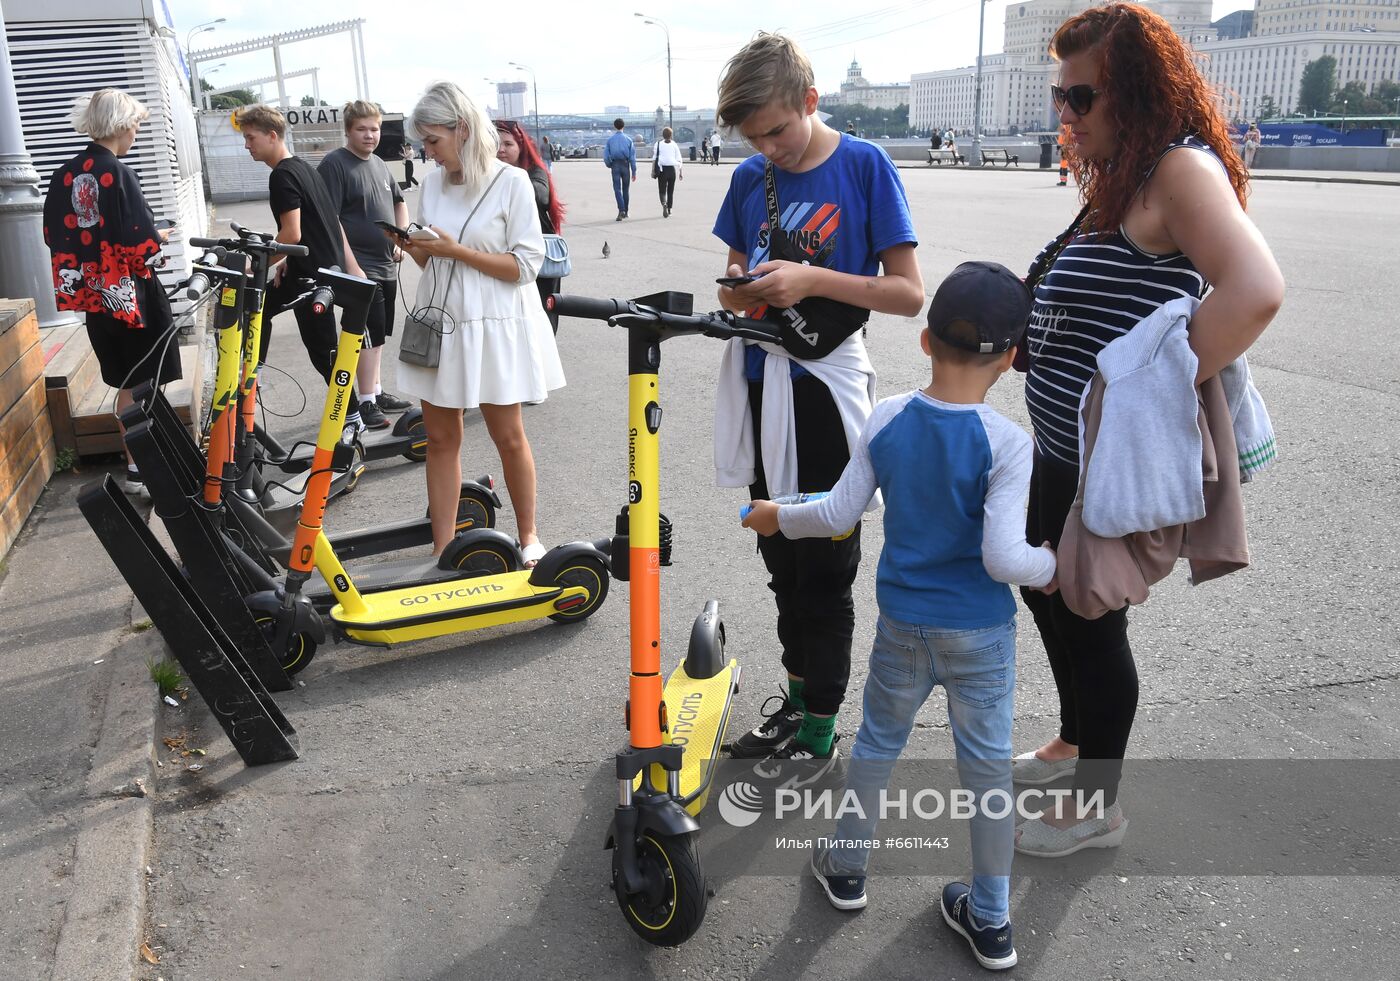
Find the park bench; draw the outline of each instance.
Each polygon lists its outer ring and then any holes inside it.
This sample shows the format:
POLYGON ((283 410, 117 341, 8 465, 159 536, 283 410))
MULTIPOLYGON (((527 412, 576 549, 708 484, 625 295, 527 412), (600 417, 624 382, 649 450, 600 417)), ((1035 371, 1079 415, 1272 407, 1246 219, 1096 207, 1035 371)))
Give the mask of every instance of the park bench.
POLYGON ((1019 156, 1012 154, 1005 148, 982 148, 983 162, 1000 163, 1006 168, 1015 163, 1019 168, 1019 156))
POLYGON ((964 162, 965 158, 959 154, 955 149, 941 149, 929 149, 926 151, 928 155, 928 164, 932 165, 936 163, 940 165, 946 161, 956 165, 964 162))

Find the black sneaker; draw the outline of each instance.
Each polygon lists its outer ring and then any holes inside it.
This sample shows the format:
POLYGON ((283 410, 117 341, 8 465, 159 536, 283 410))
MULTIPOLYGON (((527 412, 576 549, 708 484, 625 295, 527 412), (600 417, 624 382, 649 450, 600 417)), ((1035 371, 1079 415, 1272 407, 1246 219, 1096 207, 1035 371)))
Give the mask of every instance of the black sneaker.
POLYGON ((780 790, 797 790, 816 784, 834 767, 839 758, 837 739, 833 738, 832 744, 824 754, 819 754, 799 743, 794 739, 754 766, 752 772, 756 780, 773 785, 780 790))
POLYGON ((765 700, 760 712, 766 720, 759 726, 730 743, 728 748, 731 758, 765 758, 793 737, 800 727, 804 714, 803 709, 795 707, 784 695, 774 695, 765 700), (768 713, 767 709, 775 697, 781 703, 776 710, 768 713))
POLYGON ((944 921, 967 940, 979 964, 989 970, 1005 970, 1017 965, 1017 955, 1012 942, 1012 927, 1009 920, 1001 926, 986 926, 979 923, 969 907, 970 887, 962 882, 953 882, 944 887, 940 907, 944 921))
POLYGON ((374 401, 361 401, 360 415, 365 428, 371 430, 381 430, 389 427, 391 423, 374 401))
POLYGON ((863 909, 867 904, 864 875, 828 875, 825 870, 825 862, 830 850, 824 847, 814 849, 811 864, 811 869, 827 896, 832 906, 841 911, 853 911, 863 909))
POLYGON ((413 406, 411 401, 398 398, 386 392, 382 392, 375 397, 375 403, 380 411, 384 413, 395 413, 404 412, 413 406))

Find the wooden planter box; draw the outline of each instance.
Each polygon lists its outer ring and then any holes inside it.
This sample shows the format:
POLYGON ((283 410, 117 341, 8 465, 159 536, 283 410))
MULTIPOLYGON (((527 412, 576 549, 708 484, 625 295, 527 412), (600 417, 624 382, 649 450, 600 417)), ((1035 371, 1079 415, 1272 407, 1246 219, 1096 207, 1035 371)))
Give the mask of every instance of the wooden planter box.
POLYGON ((7 553, 55 468, 56 450, 46 396, 44 373, 44 351, 32 300, 0 300, 0 557, 7 553))

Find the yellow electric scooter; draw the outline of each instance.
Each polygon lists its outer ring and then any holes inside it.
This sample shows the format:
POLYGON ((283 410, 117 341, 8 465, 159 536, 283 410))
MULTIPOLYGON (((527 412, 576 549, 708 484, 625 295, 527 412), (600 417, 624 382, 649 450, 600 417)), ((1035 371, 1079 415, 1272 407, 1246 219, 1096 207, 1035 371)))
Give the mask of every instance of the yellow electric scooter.
POLYGON ((660 343, 670 337, 696 333, 723 339, 742 337, 775 342, 777 326, 723 312, 692 315, 693 297, 685 293, 663 292, 631 301, 552 294, 547 303, 558 315, 600 320, 628 329, 629 415, 629 539, 613 538, 610 552, 614 577, 630 580, 631 671, 626 712, 629 746, 617 755, 618 803, 606 841, 613 850, 612 877, 616 898, 629 926, 649 944, 675 947, 691 937, 703 919, 709 897, 694 840, 699 828, 694 816, 705 806, 741 673, 736 660, 724 658, 724 630, 717 601, 709 601, 693 624, 686 656, 662 687, 660 638, 660 566, 664 565, 658 546, 660 472, 658 435, 662 418, 659 391, 660 343))
POLYGON ((575 623, 585 620, 605 602, 609 586, 608 557, 596 546, 585 541, 555 546, 531 569, 525 569, 518 544, 494 529, 478 528, 459 534, 435 560, 376 564, 373 587, 358 585, 342 564, 322 529, 334 454, 342 441, 348 404, 374 284, 334 270, 319 270, 317 282, 330 286, 345 313, 306 492, 282 587, 248 596, 247 603, 285 664, 304 665, 326 633, 304 589, 314 570, 318 570, 332 591, 334 602, 327 615, 335 638, 377 647, 546 617, 558 622, 575 623))

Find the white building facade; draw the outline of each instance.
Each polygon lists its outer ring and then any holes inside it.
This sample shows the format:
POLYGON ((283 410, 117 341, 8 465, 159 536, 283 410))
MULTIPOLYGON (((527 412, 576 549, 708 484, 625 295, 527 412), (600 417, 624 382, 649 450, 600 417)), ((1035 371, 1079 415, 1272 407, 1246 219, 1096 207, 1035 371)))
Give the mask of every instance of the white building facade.
POLYGON ((1255 0, 1254 33, 1259 36, 1323 32, 1348 32, 1355 31, 1400 32, 1400 0, 1255 0))
POLYGON ((1335 31, 1285 32, 1239 39, 1196 44, 1206 76, 1224 99, 1228 117, 1242 119, 1254 119, 1264 98, 1269 96, 1282 114, 1296 111, 1302 74, 1308 63, 1328 55, 1336 59, 1335 85, 1338 89, 1355 80, 1369 91, 1379 82, 1400 79, 1400 27, 1390 32, 1335 31))
POLYGON ((856 105, 876 109, 891 110, 910 103, 911 85, 902 83, 870 83, 862 75, 859 63, 854 58, 848 69, 846 80, 841 84, 839 92, 823 95, 819 100, 819 105, 856 105))
MULTIPOLYGON (((1003 53, 983 56, 981 131, 993 135, 1047 130, 1056 126, 1056 116, 1048 91, 1057 69, 1048 49, 1054 34, 1064 21, 1103 0, 1027 0, 1007 6, 1004 26, 1003 53)), ((973 130, 976 65, 912 75, 910 85, 910 126, 916 129, 947 128, 973 130)), ((1182 37, 1202 41, 1216 37, 1210 21, 1211 0, 1150 0, 1141 4, 1161 14, 1182 37)))

